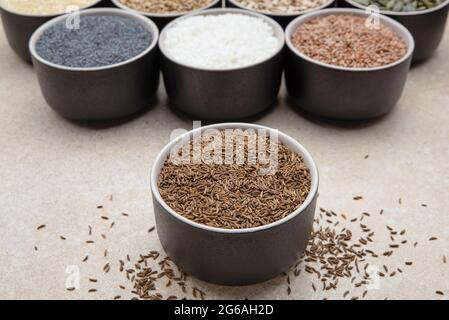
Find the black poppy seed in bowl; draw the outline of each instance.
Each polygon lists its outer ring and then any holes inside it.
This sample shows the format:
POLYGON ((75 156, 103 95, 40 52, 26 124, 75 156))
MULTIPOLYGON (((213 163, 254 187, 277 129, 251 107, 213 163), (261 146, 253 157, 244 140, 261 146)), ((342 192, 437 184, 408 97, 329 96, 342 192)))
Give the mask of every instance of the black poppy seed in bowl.
POLYGON ((90 15, 80 17, 79 28, 73 29, 67 28, 65 21, 55 24, 44 31, 36 43, 36 52, 43 59, 55 64, 68 67, 87 68, 107 66, 122 62, 130 59, 138 55, 147 49, 150 45, 153 39, 151 32, 138 22, 130 18, 121 16, 111 15, 90 15))

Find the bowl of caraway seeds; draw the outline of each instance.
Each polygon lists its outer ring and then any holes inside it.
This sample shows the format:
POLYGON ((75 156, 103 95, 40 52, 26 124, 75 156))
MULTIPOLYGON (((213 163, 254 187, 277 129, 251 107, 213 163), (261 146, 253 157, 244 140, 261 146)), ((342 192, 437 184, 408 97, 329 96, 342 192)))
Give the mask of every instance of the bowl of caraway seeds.
POLYGON ((333 6, 334 6, 336 0, 268 0, 226 0, 226 6, 250 10, 264 14, 274 19, 284 28, 293 20, 297 17, 301 15, 312 11, 319 10, 333 6))
POLYGON ((152 168, 151 187, 158 235, 164 249, 174 262, 186 273, 208 282, 224 285, 249 285, 267 280, 289 269, 304 251, 312 230, 318 187, 318 170, 309 152, 296 140, 277 130, 258 125, 241 123, 224 123, 195 129, 173 140, 159 153, 152 168))
POLYGON ((260 113, 276 103, 280 87, 283 65, 283 49, 285 41, 282 27, 272 19, 261 14, 239 9, 210 9, 178 18, 165 27, 161 34, 159 45, 162 54, 161 65, 170 105, 175 109, 196 119, 219 121, 228 121, 246 118, 260 113))
POLYGON ((0 14, 7 40, 15 53, 24 61, 31 62, 31 57, 29 52, 28 43, 33 32, 44 23, 57 16, 62 15, 75 10, 79 10, 106 5, 107 1, 93 0, 0 0, 0 14))
POLYGON ((157 26, 149 19, 138 14, 114 8, 99 8, 81 11, 77 18, 70 14, 56 18, 41 26, 33 35, 29 44, 34 66, 44 98, 53 109, 65 118, 72 120, 111 120, 130 116, 150 106, 158 88, 160 76, 157 51, 158 31, 157 26), (70 24, 76 20, 75 26, 70 24))
POLYGON ((116 7, 137 12, 151 18, 156 23, 161 31, 168 23, 177 18, 186 14, 198 11, 222 6, 222 0, 112 0, 112 4, 116 7))
POLYGON ((369 7, 384 15, 388 16, 401 23, 410 31, 414 38, 415 42, 415 51, 413 57, 413 62, 422 61, 431 57, 441 42, 445 30, 449 7, 449 0, 340 0, 340 5, 353 7, 365 10, 369 7))
POLYGON ((322 117, 338 120, 360 120, 378 117, 387 113, 395 106, 403 92, 411 62, 414 48, 414 41, 409 31, 397 21, 382 15, 373 16, 358 9, 326 9, 304 15, 294 20, 286 29, 287 47, 285 72, 287 89, 292 101, 303 110, 322 117))

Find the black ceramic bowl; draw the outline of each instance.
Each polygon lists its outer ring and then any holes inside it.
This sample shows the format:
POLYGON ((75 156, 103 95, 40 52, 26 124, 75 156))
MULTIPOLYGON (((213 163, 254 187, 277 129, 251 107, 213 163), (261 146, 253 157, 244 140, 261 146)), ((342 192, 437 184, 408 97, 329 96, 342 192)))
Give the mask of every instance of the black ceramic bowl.
POLYGON ((367 17, 369 14, 357 9, 328 9, 320 11, 316 11, 295 19, 286 29, 287 45, 285 67, 286 82, 288 93, 299 107, 313 114, 327 118, 339 120, 359 120, 377 117, 389 112, 401 97, 410 67, 414 46, 413 38, 407 29, 393 19, 380 15, 380 22, 394 30, 406 42, 408 49, 406 55, 399 60, 391 64, 379 67, 369 68, 347 68, 328 64, 312 59, 293 46, 291 39, 293 34, 300 25, 311 19, 332 14, 349 14, 367 17))
POLYGON ((252 129, 257 130, 265 128, 270 135, 274 130, 258 125, 239 123, 227 123, 214 125, 196 129, 181 136, 169 143, 158 155, 153 166, 151 176, 151 188, 158 235, 164 249, 171 258, 182 270, 199 279, 209 282, 224 285, 248 285, 268 280, 287 270, 295 264, 307 246, 312 230, 318 190, 318 173, 317 168, 309 152, 294 139, 278 131, 278 140, 302 156, 311 173, 312 181, 311 191, 303 204, 296 210, 286 217, 276 222, 255 228, 241 229, 227 229, 211 227, 191 221, 170 208, 161 197, 158 187, 158 177, 172 148, 209 129, 252 129))
MULTIPOLYGON (((0 13, 6 37, 13 51, 22 59, 27 62, 31 62, 31 58, 28 46, 29 40, 36 29, 46 22, 56 17, 65 14, 43 15, 38 15, 24 14, 11 11, 5 8, 0 3, 0 13)), ((107 5, 109 1, 101 0, 97 0, 91 5, 82 9, 94 7, 98 7, 107 5)))
MULTIPOLYGON (((413 57, 413 62, 421 61, 429 58, 438 47, 442 39, 445 30, 449 7, 449 0, 447 0, 438 6, 426 10, 409 12, 380 11, 380 13, 390 17, 404 25, 411 33, 415 41, 415 51, 413 57)), ((361 5, 351 0, 339 0, 339 4, 342 6, 348 6, 366 10, 366 6, 361 5)))
POLYGON ((320 10, 331 7, 335 6, 335 0, 329 0, 323 5, 303 11, 299 13, 288 14, 276 13, 272 13, 261 11, 249 9, 246 7, 240 4, 235 0, 226 0, 226 7, 234 8, 238 8, 260 13, 266 15, 270 17, 276 21, 285 29, 289 23, 299 16, 313 11, 320 10))
POLYGON ((120 0, 111 0, 112 4, 117 7, 122 9, 136 12, 148 17, 154 21, 161 31, 168 23, 184 15, 204 10, 213 8, 222 7, 222 0, 213 0, 208 6, 193 11, 189 11, 184 13, 160 14, 156 13, 150 13, 133 9, 121 3, 120 0))
POLYGON ((50 107, 67 119, 76 120, 102 120, 115 119, 128 116, 148 107, 155 95, 159 84, 158 50, 157 45, 159 33, 157 27, 151 20, 132 12, 111 8, 100 8, 82 11, 80 16, 95 15, 112 15, 128 17, 135 20, 144 26, 153 36, 152 42, 148 48, 137 56, 123 62, 107 66, 91 68, 80 68, 68 67, 52 63, 42 58, 36 51, 36 43, 45 30, 69 17, 67 16, 58 17, 41 26, 31 37, 29 46, 35 69, 43 95, 50 107))
POLYGON ((279 45, 276 51, 264 60, 255 64, 239 68, 219 69, 210 69, 193 67, 179 62, 171 58, 164 45, 166 33, 178 20, 172 21, 161 33, 159 44, 161 52, 162 70, 165 84, 170 104, 182 112, 200 120, 228 121, 246 118, 260 113, 273 105, 278 96, 281 82, 283 65, 283 49, 285 41, 282 27, 272 19, 263 15, 245 10, 235 9, 212 9, 178 18, 183 19, 194 16, 204 15, 219 15, 228 13, 241 14, 261 18, 273 27, 275 35, 279 40, 279 45))

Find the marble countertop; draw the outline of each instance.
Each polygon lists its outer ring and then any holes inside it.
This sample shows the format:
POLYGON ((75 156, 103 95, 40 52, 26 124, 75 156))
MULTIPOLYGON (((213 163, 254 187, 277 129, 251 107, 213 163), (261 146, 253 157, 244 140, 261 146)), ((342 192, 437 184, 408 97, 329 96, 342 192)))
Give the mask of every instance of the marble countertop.
MULTIPOLYGON (((0 249, 1 299, 93 299, 132 298, 132 285, 119 270, 119 261, 129 255, 130 264, 151 251, 163 252, 155 231, 149 232, 154 225, 149 182, 149 172, 156 154, 169 140, 171 132, 178 128, 188 129, 192 127, 192 120, 181 117, 168 108, 164 90, 161 85, 158 103, 145 113, 125 122, 86 126, 67 122, 48 107, 42 96, 32 67, 22 62, 12 53, 0 29, 0 142, 1 150, 0 173, 0 233, 3 241, 0 249), (66 289, 73 285, 77 287, 73 292, 66 289), (110 272, 103 271, 108 262, 110 272)), ((277 106, 254 121, 280 130, 294 137, 310 150, 317 162, 321 176, 318 206, 347 216, 348 220, 367 212, 372 215, 364 221, 376 234, 372 247, 382 254, 390 243, 387 225, 398 230, 406 230, 404 237, 407 241, 390 257, 381 256, 369 262, 378 269, 403 270, 394 276, 378 277, 374 283, 355 288, 350 279, 341 279, 336 290, 323 290, 316 276, 303 271, 298 277, 291 271, 268 282, 252 286, 231 288, 212 285, 187 277, 185 292, 179 284, 158 283, 158 291, 165 297, 172 296, 194 298, 193 287, 203 291, 206 298, 255 299, 335 299, 356 297, 370 299, 428 299, 449 297, 449 264, 444 262, 444 256, 449 256, 449 111, 449 31, 432 59, 412 69, 403 97, 392 113, 378 120, 360 123, 338 123, 321 120, 301 113, 286 101, 284 88, 277 106), (363 196, 361 200, 354 201, 353 196, 363 196)))

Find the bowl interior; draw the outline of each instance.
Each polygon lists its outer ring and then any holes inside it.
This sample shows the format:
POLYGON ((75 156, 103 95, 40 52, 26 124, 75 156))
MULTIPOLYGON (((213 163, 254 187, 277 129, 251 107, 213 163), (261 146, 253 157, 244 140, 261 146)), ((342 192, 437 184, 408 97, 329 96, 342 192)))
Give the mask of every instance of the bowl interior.
POLYGON ((71 71, 95 71, 109 69, 121 66, 137 60, 152 50, 156 48, 159 36, 159 32, 157 26, 149 19, 138 14, 120 9, 108 8, 98 8, 96 9, 88 9, 80 12, 80 17, 84 16, 103 15, 121 16, 133 19, 138 22, 148 30, 152 35, 152 41, 149 47, 145 51, 134 57, 125 61, 111 65, 89 68, 71 67, 55 64, 42 58, 36 51, 36 44, 42 34, 51 27, 65 20, 70 14, 57 17, 44 24, 35 31, 32 36, 29 43, 29 49, 33 58, 37 59, 40 62, 54 68, 71 71))
POLYGON ((196 12, 214 7, 216 5, 222 1, 220 0, 214 0, 208 5, 204 7, 190 11, 183 12, 177 13, 169 13, 165 14, 161 13, 151 13, 134 9, 130 7, 125 5, 119 0, 112 0, 110 1, 114 4, 113 5, 125 10, 129 10, 149 17, 168 18, 174 18, 179 17, 183 15, 196 12))
POLYGON ((326 16, 334 14, 336 15, 341 14, 349 14, 364 17, 370 17, 371 13, 366 12, 358 9, 340 8, 334 8, 332 9, 326 9, 318 11, 315 11, 299 17, 292 21, 287 27, 285 32, 286 34, 286 39, 287 47, 293 52, 302 58, 310 62, 321 66, 338 70, 351 71, 373 71, 385 69, 400 64, 412 56, 415 46, 413 37, 407 29, 400 23, 384 15, 378 15, 379 21, 391 29, 404 40, 407 46, 407 53, 400 59, 390 64, 378 67, 364 68, 351 68, 338 66, 325 63, 313 59, 303 53, 292 44, 292 37, 297 28, 304 23, 314 18, 326 16))
POLYGON ((212 227, 194 222, 182 216, 169 207, 161 197, 158 186, 158 178, 166 160, 169 155, 172 148, 201 133, 209 129, 215 129, 219 130, 226 129, 252 129, 256 130, 261 129, 266 129, 270 134, 276 131, 274 129, 258 125, 242 123, 222 123, 198 128, 183 134, 178 137, 165 146, 155 159, 151 174, 151 188, 153 196, 160 205, 173 216, 177 219, 194 227, 209 231, 223 233, 247 233, 260 231, 275 227, 287 222, 297 215, 301 213, 314 199, 318 191, 318 171, 315 163, 309 152, 297 141, 284 133, 277 131, 279 141, 301 156, 302 156, 311 174, 311 189, 304 203, 299 208, 289 215, 278 221, 266 225, 253 228, 239 229, 228 229, 212 227))
POLYGON ((261 64, 269 60, 278 54, 283 49, 285 42, 285 36, 282 27, 275 21, 271 18, 264 15, 247 10, 241 9, 221 8, 223 9, 211 9, 186 15, 176 19, 169 23, 161 32, 159 42, 159 47, 162 53, 165 57, 178 64, 191 69, 208 71, 219 72, 237 70, 248 68, 261 64), (164 39, 165 41, 167 31, 182 19, 186 19, 193 16, 202 16, 217 15, 228 14, 226 13, 239 14, 260 18, 267 22, 273 29, 274 35, 279 41, 277 50, 267 58, 254 64, 240 67, 221 69, 210 69, 191 66, 178 61, 172 57, 170 55, 164 44, 164 39))
MULTIPOLYGON (((430 13, 439 10, 448 5, 449 5, 449 0, 445 0, 440 4, 439 5, 425 10, 421 10, 406 12, 401 12, 386 10, 380 10, 380 13, 385 14, 391 16, 411 16, 422 15, 430 13)), ((365 11, 367 7, 352 0, 343 0, 346 2, 355 7, 359 8, 365 11)))
POLYGON ((238 1, 234 0, 226 0, 228 1, 233 5, 239 8, 252 11, 255 12, 264 14, 269 16, 278 17, 294 17, 314 11, 323 9, 329 6, 333 3, 336 1, 334 0, 327 0, 323 5, 312 8, 302 11, 294 13, 284 13, 274 12, 264 11, 260 10, 250 9, 239 3, 238 1))
MULTIPOLYGON (((32 14, 22 13, 15 11, 11 10, 11 9, 6 7, 2 4, 2 0, 0 0, 0 8, 4 10, 19 16, 30 17, 30 18, 34 17, 39 18, 50 18, 59 16, 64 15, 67 13, 65 12, 50 14, 32 14)), ((95 0, 95 1, 88 5, 83 7, 80 7, 79 10, 84 10, 95 6, 104 0, 95 0)))

